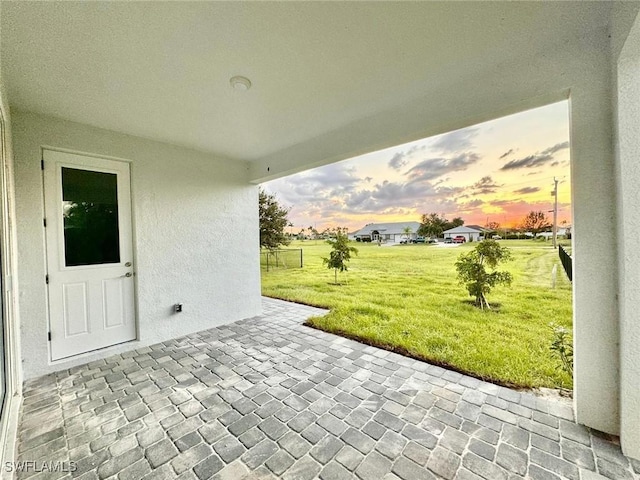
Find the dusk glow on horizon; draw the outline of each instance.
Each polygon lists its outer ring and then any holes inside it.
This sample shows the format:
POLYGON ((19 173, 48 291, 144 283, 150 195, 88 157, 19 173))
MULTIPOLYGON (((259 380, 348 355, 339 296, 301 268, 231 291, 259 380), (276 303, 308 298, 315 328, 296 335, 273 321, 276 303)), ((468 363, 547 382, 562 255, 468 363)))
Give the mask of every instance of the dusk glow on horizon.
POLYGON ((462 217, 466 224, 485 225, 489 222, 497 222, 503 227, 516 227, 530 211, 542 211, 552 218, 554 177, 558 178, 558 225, 571 225, 571 198, 568 101, 558 103, 508 116, 459 130, 367 154, 262 184, 266 191, 274 194, 283 206, 290 207, 289 220, 294 226, 287 230, 294 233, 311 226, 321 231, 328 227, 347 227, 351 233, 369 223, 419 221, 422 214, 435 212, 447 218, 462 217))

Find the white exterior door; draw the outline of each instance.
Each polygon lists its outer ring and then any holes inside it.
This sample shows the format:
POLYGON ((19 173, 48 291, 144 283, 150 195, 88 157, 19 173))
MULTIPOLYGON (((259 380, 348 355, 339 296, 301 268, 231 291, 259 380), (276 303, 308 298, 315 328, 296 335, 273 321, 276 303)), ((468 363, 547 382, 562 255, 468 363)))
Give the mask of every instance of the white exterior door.
POLYGON ((129 341, 136 337, 130 183, 129 163, 48 150, 43 150, 44 177, 50 335, 51 357, 55 360, 129 341))

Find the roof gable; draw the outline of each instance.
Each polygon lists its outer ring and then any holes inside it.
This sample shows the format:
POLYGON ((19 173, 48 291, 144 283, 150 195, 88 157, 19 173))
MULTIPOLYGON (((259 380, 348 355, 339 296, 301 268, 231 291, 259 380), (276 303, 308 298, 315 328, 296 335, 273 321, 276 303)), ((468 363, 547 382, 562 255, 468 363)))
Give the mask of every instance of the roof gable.
POLYGON ((475 233, 483 233, 483 230, 477 228, 473 228, 469 226, 459 226, 445 231, 442 233, 449 234, 454 234, 475 233))

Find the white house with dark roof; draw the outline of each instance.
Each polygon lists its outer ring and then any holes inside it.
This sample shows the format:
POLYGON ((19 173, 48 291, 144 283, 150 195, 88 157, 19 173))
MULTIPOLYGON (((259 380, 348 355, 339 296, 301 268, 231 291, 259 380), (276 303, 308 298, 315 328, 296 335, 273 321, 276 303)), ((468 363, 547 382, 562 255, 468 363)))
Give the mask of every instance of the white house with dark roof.
POLYGON ((459 236, 463 236, 467 242, 475 241, 479 241, 480 237, 484 235, 484 231, 481 227, 475 226, 460 226, 452 228, 443 232, 444 238, 454 238, 459 236))
POLYGON ((369 224, 364 227, 353 234, 354 238, 358 241, 381 241, 387 243, 399 243, 404 240, 416 239, 417 232, 421 224, 415 221, 412 222, 378 223, 369 224), (407 226, 410 230, 410 233, 406 233, 407 226))

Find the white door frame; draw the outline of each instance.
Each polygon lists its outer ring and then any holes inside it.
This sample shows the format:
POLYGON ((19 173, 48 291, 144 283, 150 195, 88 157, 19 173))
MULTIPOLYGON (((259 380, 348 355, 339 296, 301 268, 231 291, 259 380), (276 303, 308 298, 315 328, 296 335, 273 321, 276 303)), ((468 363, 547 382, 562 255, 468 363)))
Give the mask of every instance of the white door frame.
POLYGON ((18 338, 18 310, 16 272, 16 262, 17 254, 15 224, 13 169, 12 155, 10 139, 10 126, 3 101, 0 97, 0 254, 2 258, 1 272, 2 286, 0 293, 2 297, 2 315, 0 319, 0 328, 4 328, 5 380, 5 389, 4 406, 0 420, 0 460, 4 466, 5 462, 14 460, 17 427, 21 400, 22 373, 20 360, 21 356, 18 338))
POLYGON ((130 174, 129 162, 79 153, 48 149, 43 149, 43 180, 45 200, 48 297, 50 359, 55 361, 136 340, 137 334, 135 285, 133 276, 134 268, 133 231, 130 174), (110 174, 116 174, 118 211, 119 258, 117 262, 89 265, 66 266, 65 258, 62 195, 62 171, 65 167, 73 169, 110 174), (84 327, 74 333, 70 333, 69 318, 73 317, 74 310, 84 323, 84 327), (81 295, 75 300, 70 300, 74 291, 81 295), (109 319, 115 320, 115 324, 109 325, 109 319), (116 303, 107 300, 115 298, 116 303))

